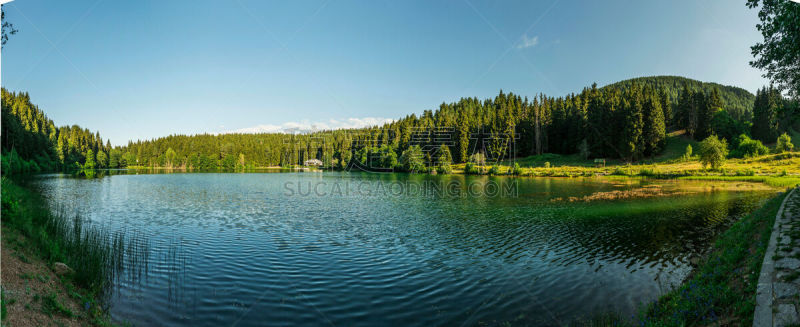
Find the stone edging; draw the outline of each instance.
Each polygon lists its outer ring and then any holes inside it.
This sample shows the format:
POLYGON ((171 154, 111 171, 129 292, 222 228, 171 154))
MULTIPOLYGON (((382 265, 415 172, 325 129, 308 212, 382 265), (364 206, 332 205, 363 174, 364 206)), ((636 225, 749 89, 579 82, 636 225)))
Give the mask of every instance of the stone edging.
POLYGON ((756 290, 756 307, 754 312, 753 327, 773 327, 773 277, 775 269, 775 262, 773 258, 777 250, 777 239, 780 233, 779 228, 783 222, 784 210, 786 203, 790 199, 797 188, 793 188, 784 199, 777 213, 768 246, 764 256, 756 290))

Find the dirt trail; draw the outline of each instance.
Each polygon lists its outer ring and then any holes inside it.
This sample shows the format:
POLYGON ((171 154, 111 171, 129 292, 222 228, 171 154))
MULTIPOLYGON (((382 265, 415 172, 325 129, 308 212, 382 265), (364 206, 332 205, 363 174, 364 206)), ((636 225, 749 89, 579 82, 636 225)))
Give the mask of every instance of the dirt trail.
POLYGON ((24 238, 14 233, 7 233, 5 229, 2 234, 0 265, 2 273, 1 277, 7 316, 2 321, 2 326, 82 326, 89 325, 85 312, 77 300, 69 296, 67 290, 58 277, 48 266, 46 262, 38 258, 24 247, 24 238))

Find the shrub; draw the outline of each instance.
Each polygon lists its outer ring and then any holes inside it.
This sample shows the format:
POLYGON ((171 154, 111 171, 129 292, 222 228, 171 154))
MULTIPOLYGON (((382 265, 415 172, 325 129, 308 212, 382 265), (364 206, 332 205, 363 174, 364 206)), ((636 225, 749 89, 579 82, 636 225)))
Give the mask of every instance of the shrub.
POLYGON ((425 171, 425 166, 423 160, 423 154, 419 146, 415 145, 410 147, 402 153, 400 163, 405 170, 409 172, 421 172, 425 171))
POLYGON ((467 174, 479 175, 483 173, 482 169, 478 166, 471 162, 465 163, 465 167, 464 172, 467 174))
POLYGON ((513 168, 513 175, 518 175, 516 176, 522 175, 522 169, 519 164, 515 162, 513 168))
POLYGON ((704 167, 710 166, 712 169, 717 170, 721 168, 725 161, 728 153, 727 143, 724 139, 720 140, 716 135, 712 135, 704 139, 700 144, 700 160, 704 167))
POLYGON ((486 164, 485 156, 484 154, 479 152, 474 154, 470 156, 469 161, 470 162, 480 166, 482 166, 486 164))
POLYGON ((489 173, 491 175, 499 175, 501 174, 500 169, 501 168, 497 165, 494 165, 490 168, 489 173))
POLYGON ((738 144, 737 148, 733 151, 732 156, 742 158, 749 158, 764 155, 769 153, 769 149, 763 145, 761 141, 752 139, 745 134, 741 134, 738 138, 738 144))
POLYGON ((464 169, 464 173, 468 174, 472 174, 472 170, 473 171, 475 167, 474 163, 470 162, 467 162, 465 165, 464 169))
POLYGON ((784 133, 778 137, 776 147, 775 149, 777 153, 790 152, 793 150, 794 146, 795 145, 791 142, 791 138, 788 134, 784 133))
POLYGON ((612 171, 612 175, 616 175, 625 176, 630 175, 629 170, 630 169, 626 169, 621 166, 617 166, 613 172, 612 171))
POLYGON ((439 154, 437 160, 437 164, 438 164, 436 169, 438 173, 449 174, 452 170, 450 165, 452 164, 452 157, 450 152, 449 147, 443 144, 439 149, 439 154))
POLYGON ((43 171, 41 167, 34 159, 28 160, 23 159, 16 151, 17 150, 13 149, 3 154, 2 155, 2 167, 0 167, 2 170, 2 174, 5 175, 13 173, 23 173, 38 172, 43 171))
POLYGON ((682 158, 685 161, 687 161, 691 159, 693 150, 691 145, 687 145, 685 152, 682 158))
POLYGON ((450 174, 452 171, 451 167, 448 163, 448 165, 442 165, 444 164, 437 166, 435 171, 439 174, 450 174))
POLYGON ((548 161, 546 162, 544 162, 544 168, 550 168, 551 166, 550 162, 548 161))
POLYGON ((638 175, 643 176, 657 176, 658 174, 655 168, 642 168, 641 170, 640 168, 638 175))

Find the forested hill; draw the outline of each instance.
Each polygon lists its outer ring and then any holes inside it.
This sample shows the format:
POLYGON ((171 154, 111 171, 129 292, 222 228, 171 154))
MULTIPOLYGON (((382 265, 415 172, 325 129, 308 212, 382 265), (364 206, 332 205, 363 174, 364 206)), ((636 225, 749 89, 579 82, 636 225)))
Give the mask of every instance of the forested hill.
POLYGON ((630 87, 634 83, 640 86, 648 86, 665 91, 669 97, 672 104, 677 103, 681 92, 685 84, 693 92, 703 91, 701 93, 709 94, 715 88, 719 90, 720 96, 724 107, 727 112, 737 120, 749 120, 752 115, 752 111, 755 95, 742 88, 710 82, 705 82, 678 76, 651 76, 628 79, 604 86, 604 88, 612 87, 626 89, 630 87))
POLYGON ((99 133, 94 133, 89 130, 76 125, 59 127, 37 106, 31 102, 30 94, 23 92, 9 92, 2 87, 2 169, 2 173, 51 171, 81 167, 94 168, 96 160, 107 162, 111 145, 109 141, 104 142, 99 133))

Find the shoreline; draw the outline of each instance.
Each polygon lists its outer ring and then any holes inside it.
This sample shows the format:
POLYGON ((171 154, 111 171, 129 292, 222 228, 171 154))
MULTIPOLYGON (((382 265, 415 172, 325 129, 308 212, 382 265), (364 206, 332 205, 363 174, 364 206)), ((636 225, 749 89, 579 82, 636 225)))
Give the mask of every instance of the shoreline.
POLYGON ((2 324, 18 326, 60 325, 73 326, 112 326, 108 313, 104 307, 103 295, 109 279, 114 272, 108 265, 114 262, 112 255, 118 250, 102 242, 109 235, 103 230, 91 225, 83 225, 80 217, 68 218, 62 214, 52 212, 38 192, 7 178, 2 177, 2 286, 3 294, 2 303, 3 313, 2 324))

